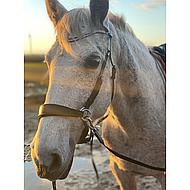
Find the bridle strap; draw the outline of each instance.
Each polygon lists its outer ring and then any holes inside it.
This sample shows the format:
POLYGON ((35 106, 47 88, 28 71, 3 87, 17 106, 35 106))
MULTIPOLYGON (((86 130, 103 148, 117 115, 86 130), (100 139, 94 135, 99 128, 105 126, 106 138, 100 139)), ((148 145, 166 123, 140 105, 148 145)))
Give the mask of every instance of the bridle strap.
POLYGON ((166 170, 166 168, 163 168, 154 166, 147 164, 144 163, 137 160, 136 160, 124 155, 117 152, 105 145, 104 141, 100 135, 97 128, 93 125, 90 119, 88 120, 86 122, 93 134, 94 135, 95 135, 100 143, 108 150, 113 154, 121 159, 122 159, 131 163, 147 168, 154 170, 165 172, 166 170))
POLYGON ((108 50, 105 56, 105 60, 104 58, 101 69, 97 79, 96 83, 92 92, 84 105, 84 108, 88 109, 93 103, 99 93, 102 83, 102 76, 105 69, 106 65, 109 55, 109 51, 108 50))
POLYGON ((83 112, 79 110, 77 110, 67 107, 61 105, 53 104, 44 104, 40 106, 38 116, 39 119, 43 117, 54 116, 73 117, 83 117, 83 112))
POLYGON ((90 96, 84 105, 84 107, 88 109, 93 103, 99 92, 102 84, 102 76, 105 69, 105 67, 108 59, 109 57, 112 68, 112 74, 111 78, 112 82, 112 86, 111 103, 112 101, 114 96, 115 88, 115 82, 116 68, 115 64, 113 62, 112 58, 112 54, 111 54, 112 52, 111 47, 112 35, 110 33, 106 33, 109 37, 109 47, 105 56, 105 58, 102 64, 102 66, 98 77, 94 88, 90 96))
MULTIPOLYGON (((104 144, 104 141, 100 141, 100 139, 98 139, 101 144, 108 150, 117 157, 118 157, 124 160, 137 165, 147 168, 154 170, 161 171, 165 172, 166 170, 166 168, 163 168, 154 166, 147 164, 144 163, 137 160, 136 160, 124 155, 117 152, 112 149, 111 149, 104 144)), ((97 137, 96 134, 95 136, 97 137)))
MULTIPOLYGON (((38 118, 41 119, 42 117, 55 116, 70 117, 72 117, 77 118, 75 117, 82 118, 84 115, 84 111, 72 109, 72 108, 67 107, 55 104, 42 104, 39 109, 38 118)), ((81 144, 86 143, 90 141, 90 138, 87 137, 89 131, 88 127, 84 121, 83 123, 85 127, 77 144, 81 144)))
POLYGON ((68 42, 73 43, 71 42, 76 42, 80 40, 84 39, 95 34, 106 34, 107 36, 108 32, 103 31, 99 30, 101 31, 96 31, 89 33, 87 33, 80 37, 76 36, 74 37, 70 37, 68 38, 68 42))

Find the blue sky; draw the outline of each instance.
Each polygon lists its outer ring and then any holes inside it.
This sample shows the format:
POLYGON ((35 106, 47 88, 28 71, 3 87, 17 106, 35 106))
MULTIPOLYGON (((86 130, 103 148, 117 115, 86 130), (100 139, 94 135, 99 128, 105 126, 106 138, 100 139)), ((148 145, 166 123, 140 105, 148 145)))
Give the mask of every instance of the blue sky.
MULTIPOLYGON (((165 0, 110 0, 110 10, 114 13, 118 15, 123 15, 126 21, 133 29, 137 37, 147 45, 158 45, 165 42, 166 22, 166 13, 165 0)), ((32 53, 45 53, 48 51, 55 39, 55 32, 52 24, 46 12, 45 0, 24 0, 24 28, 25 30, 24 34, 24 38, 25 54, 30 52, 28 35, 31 34, 32 36, 32 53)), ((59 0, 68 10, 79 7, 88 7, 89 3, 89 0, 59 0)))

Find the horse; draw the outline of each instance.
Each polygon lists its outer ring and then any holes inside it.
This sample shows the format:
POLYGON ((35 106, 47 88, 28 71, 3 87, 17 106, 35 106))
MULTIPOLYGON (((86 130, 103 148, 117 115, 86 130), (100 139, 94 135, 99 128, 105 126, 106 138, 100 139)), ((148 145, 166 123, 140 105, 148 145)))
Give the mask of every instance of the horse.
MULTIPOLYGON (((75 147, 76 144, 86 137, 86 120, 95 122, 103 117, 103 122, 101 126, 102 134, 105 145, 121 154, 137 160, 143 163, 158 167, 165 168, 165 82, 157 66, 155 58, 151 55, 149 50, 135 35, 130 26, 126 23, 122 17, 114 15, 109 10, 109 0, 91 0, 89 8, 78 8, 68 11, 61 3, 56 0, 46 0, 47 11, 56 31, 56 38, 55 42, 45 57, 49 74, 49 85, 44 104, 41 109, 39 123, 37 131, 31 144, 31 153, 35 168, 38 176, 53 181, 66 178, 71 168, 75 147), (86 101, 88 106, 85 108, 86 101), (85 117, 79 113, 85 114, 85 117)), ((163 190, 165 187, 165 171, 161 171, 148 168, 127 161, 116 156, 110 152, 109 155, 110 167, 119 185, 121 190, 136 190, 136 175, 152 176, 156 177, 160 182, 163 190)))

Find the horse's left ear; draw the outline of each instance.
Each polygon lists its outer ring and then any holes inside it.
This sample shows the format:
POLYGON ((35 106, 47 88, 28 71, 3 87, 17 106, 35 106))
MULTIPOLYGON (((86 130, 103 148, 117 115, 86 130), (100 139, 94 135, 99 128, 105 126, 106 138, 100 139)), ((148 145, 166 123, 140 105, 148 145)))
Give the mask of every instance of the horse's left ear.
POLYGON ((54 25, 55 26, 56 26, 58 22, 63 16, 67 11, 65 7, 60 3, 58 2, 60 1, 54 0, 45 0, 47 10, 48 14, 54 25))
POLYGON ((103 25, 104 20, 108 12, 109 8, 109 0, 90 0, 90 9, 92 21, 96 24, 99 24, 103 25))

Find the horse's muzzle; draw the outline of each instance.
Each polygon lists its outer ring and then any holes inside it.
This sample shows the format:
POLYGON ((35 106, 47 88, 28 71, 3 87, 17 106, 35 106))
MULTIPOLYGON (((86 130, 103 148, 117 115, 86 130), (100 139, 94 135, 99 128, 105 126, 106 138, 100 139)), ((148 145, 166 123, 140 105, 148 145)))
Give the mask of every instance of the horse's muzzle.
POLYGON ((68 162, 70 163, 64 166, 66 167, 62 170, 59 169, 52 171, 50 169, 49 170, 47 166, 43 165, 36 165, 36 171, 37 175, 41 178, 43 178, 47 179, 51 181, 54 181, 58 179, 65 179, 68 175, 72 165, 73 159, 73 157, 70 162, 68 162))

